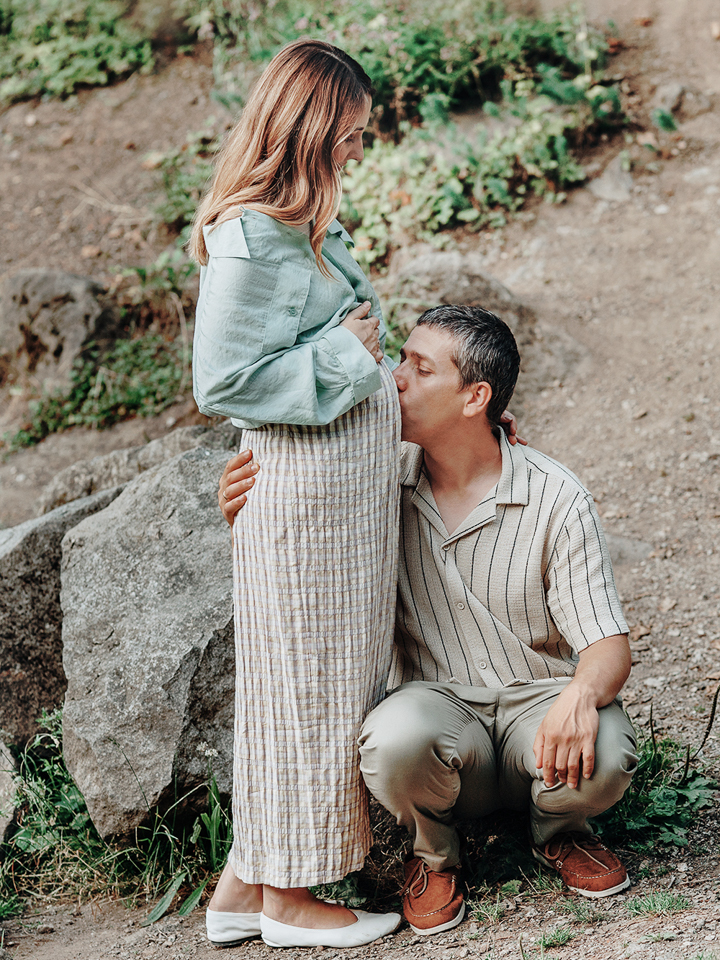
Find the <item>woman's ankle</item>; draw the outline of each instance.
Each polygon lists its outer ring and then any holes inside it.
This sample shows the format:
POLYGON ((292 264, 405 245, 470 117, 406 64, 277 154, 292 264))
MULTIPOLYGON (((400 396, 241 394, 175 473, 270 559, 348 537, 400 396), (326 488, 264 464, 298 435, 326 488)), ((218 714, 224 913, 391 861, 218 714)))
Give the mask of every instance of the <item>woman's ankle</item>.
POLYGON ((356 922, 356 916, 343 906, 319 900, 306 888, 283 889, 263 886, 263 912, 267 917, 288 925, 309 928, 337 928, 356 922))
POLYGON ((219 912, 240 913, 258 913, 262 911, 263 905, 263 897, 262 886, 247 884, 236 877, 228 862, 223 870, 209 904, 209 909, 219 912))

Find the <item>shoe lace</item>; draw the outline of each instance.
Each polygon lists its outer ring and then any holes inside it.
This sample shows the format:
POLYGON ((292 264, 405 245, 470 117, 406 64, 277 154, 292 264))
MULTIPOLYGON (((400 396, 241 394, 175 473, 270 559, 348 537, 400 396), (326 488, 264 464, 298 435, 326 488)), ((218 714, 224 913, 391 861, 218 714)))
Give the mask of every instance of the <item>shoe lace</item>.
POLYGON ((428 868, 424 861, 419 860, 419 869, 410 876, 401 891, 401 896, 407 894, 416 898, 421 896, 427 888, 429 880, 428 868))
POLYGON ((601 861, 594 857, 588 848, 592 847, 596 850, 605 850, 604 845, 595 837, 591 835, 580 835, 580 843, 577 842, 575 835, 569 834, 561 838, 557 843, 557 848, 554 853, 551 848, 554 841, 550 841, 545 848, 545 855, 549 860, 561 859, 574 849, 576 849, 582 853, 595 863, 600 868, 606 867, 601 861))

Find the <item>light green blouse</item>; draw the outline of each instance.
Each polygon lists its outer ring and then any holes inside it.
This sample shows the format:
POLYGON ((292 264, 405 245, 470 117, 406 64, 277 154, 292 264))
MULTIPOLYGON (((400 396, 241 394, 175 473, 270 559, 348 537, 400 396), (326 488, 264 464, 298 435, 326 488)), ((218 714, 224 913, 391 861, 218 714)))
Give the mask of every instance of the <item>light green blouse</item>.
POLYGON ((322 252, 332 280, 322 276, 306 234, 257 211, 245 210, 241 216, 204 231, 210 260, 201 272, 194 338, 193 379, 195 400, 203 414, 230 416, 237 427, 256 428, 268 423, 315 425, 328 424, 380 388, 381 382, 377 363, 355 335, 339 325, 348 312, 366 300, 371 301, 373 314, 381 319, 380 342, 384 347, 385 329, 376 293, 344 244, 352 240, 336 219, 329 227, 322 252))

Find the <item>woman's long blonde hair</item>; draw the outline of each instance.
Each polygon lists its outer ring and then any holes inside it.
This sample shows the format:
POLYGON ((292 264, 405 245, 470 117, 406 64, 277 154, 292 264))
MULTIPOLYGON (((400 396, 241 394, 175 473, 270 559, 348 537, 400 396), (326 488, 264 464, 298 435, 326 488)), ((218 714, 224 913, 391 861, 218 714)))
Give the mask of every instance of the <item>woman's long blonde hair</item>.
POLYGON ((372 91, 371 80, 357 62, 342 50, 321 40, 301 39, 286 46, 274 57, 258 81, 238 121, 220 151, 211 187, 197 209, 189 246, 192 256, 201 264, 207 263, 208 255, 203 232, 204 226, 217 224, 238 215, 237 207, 249 207, 297 227, 312 221, 309 240, 320 268, 326 273, 320 254, 328 227, 337 214, 341 197, 341 167, 333 156, 335 148, 354 131, 358 115, 372 91))

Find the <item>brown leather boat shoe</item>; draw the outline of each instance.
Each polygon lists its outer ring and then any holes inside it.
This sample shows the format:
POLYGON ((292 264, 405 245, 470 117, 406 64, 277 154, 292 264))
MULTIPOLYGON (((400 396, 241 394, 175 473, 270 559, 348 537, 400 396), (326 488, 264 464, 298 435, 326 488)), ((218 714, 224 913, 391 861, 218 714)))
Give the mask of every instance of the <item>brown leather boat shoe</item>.
POLYGON ((615 854, 606 848, 595 835, 574 832, 558 834, 542 847, 533 846, 532 850, 534 858, 542 863, 558 871, 562 879, 569 889, 589 898, 601 898, 621 891, 629 886, 630 882, 625 868, 615 854))
POLYGON ((426 935, 442 932, 453 928, 461 922, 465 913, 465 907, 459 874, 459 868, 448 868, 439 872, 431 871, 423 861, 414 856, 405 865, 406 881, 402 891, 403 913, 415 934, 426 935))

